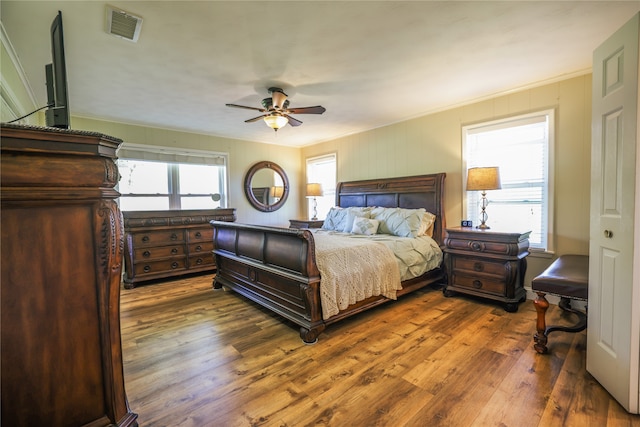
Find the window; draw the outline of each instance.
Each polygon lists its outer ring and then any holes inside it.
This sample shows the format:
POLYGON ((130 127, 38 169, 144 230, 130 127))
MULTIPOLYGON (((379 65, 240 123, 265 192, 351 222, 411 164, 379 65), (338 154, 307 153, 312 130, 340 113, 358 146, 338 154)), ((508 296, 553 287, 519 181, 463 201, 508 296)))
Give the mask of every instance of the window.
MULTIPOLYGON (((464 164, 463 177, 466 184, 466 172, 469 168, 496 166, 500 167, 501 189, 487 192, 488 203, 487 212, 489 217, 487 224, 493 229, 518 230, 531 230, 529 247, 552 252, 552 194, 553 172, 551 153, 553 153, 554 117, 553 109, 496 121, 463 127, 464 164)), ((481 191, 467 191, 466 195, 465 216, 478 224, 482 204, 481 191)))
MULTIPOLYGON (((307 159, 306 164, 306 169, 307 183, 321 183, 323 191, 323 196, 316 197, 318 218, 324 219, 330 208, 335 205, 336 175, 336 153, 307 159)), ((313 216, 313 199, 309 197, 308 204, 309 219, 313 216)))
POLYGON ((227 179, 226 162, 226 155, 215 153, 191 151, 181 151, 160 147, 136 146, 129 144, 120 149, 118 153, 119 158, 117 163, 121 177, 117 188, 121 194, 120 207, 123 211, 184 209, 210 209, 227 206, 226 186, 227 179))

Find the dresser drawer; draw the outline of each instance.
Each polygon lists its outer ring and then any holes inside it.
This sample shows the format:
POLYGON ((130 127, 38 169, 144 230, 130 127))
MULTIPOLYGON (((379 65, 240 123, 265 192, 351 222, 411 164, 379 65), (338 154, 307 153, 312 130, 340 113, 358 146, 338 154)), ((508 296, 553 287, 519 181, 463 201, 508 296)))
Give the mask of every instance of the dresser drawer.
POLYGON ((212 252, 203 252, 205 253, 197 254, 189 256, 189 268, 209 266, 215 266, 215 261, 212 252))
POLYGON ((196 243, 192 243, 188 245, 189 249, 189 255, 193 255, 205 253, 209 253, 210 254, 213 250, 213 243, 212 241, 208 241, 206 242, 196 243))
POLYGON ((206 228, 198 229, 192 229, 188 230, 188 242, 192 243, 199 241, 206 241, 213 242, 213 229, 210 227, 206 228))
POLYGON ((502 277, 506 276, 506 268, 505 263, 488 261, 476 258, 469 258, 454 256, 452 262, 454 271, 462 271, 472 273, 482 273, 495 276, 502 277))
POLYGON ((452 286, 471 289, 485 293, 489 293, 502 296, 505 296, 506 285, 505 281, 498 280, 484 277, 466 275, 454 273, 452 279, 452 286))
POLYGON ((140 262, 135 263, 134 269, 135 275, 152 274, 160 273, 164 272, 173 271, 185 270, 187 267, 186 260, 186 256, 181 258, 177 258, 158 261, 140 262))
POLYGON ((179 229, 177 230, 167 230, 153 231, 141 233, 133 233, 132 235, 134 247, 145 246, 153 246, 166 243, 184 243, 184 230, 179 229))
POLYGON ((160 259, 165 258, 176 256, 180 256, 185 255, 184 245, 172 245, 166 246, 151 247, 136 249, 134 257, 136 263, 141 262, 152 261, 160 259))

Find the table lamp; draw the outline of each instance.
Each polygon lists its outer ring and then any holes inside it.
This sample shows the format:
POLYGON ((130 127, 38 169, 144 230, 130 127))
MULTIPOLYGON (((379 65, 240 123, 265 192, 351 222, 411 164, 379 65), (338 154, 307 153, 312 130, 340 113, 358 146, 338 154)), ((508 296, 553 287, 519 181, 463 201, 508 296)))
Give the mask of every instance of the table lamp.
POLYGON ((306 187, 306 197, 313 197, 313 215, 312 220, 317 220, 317 202, 316 197, 320 197, 323 196, 323 191, 321 183, 308 183, 306 187))
POLYGON ((482 200, 481 223, 477 228, 482 229, 489 229, 490 227, 486 225, 487 217, 486 208, 488 203, 486 197, 486 191, 489 190, 501 189, 501 184, 499 171, 499 167, 477 167, 468 169, 466 189, 468 191, 482 191, 482 200))

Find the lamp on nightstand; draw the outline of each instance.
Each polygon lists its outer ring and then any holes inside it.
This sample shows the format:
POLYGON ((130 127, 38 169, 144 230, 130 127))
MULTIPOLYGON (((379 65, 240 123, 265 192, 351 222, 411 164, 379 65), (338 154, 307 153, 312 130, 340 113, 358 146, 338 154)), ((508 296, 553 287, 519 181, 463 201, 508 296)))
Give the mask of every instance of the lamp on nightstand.
POLYGON ((282 198, 284 191, 284 187, 282 186, 274 186, 272 187, 271 188, 272 196, 273 198, 278 200, 282 198))
POLYGON ((482 191, 482 201, 481 224, 476 227, 480 229, 489 229, 490 227, 486 225, 487 218, 486 209, 488 203, 486 197, 486 191, 489 190, 501 189, 501 184, 499 171, 499 167, 477 167, 468 169, 466 189, 468 191, 482 191))
POLYGON ((320 197, 323 196, 323 191, 321 183, 308 183, 306 187, 306 197, 313 197, 313 215, 312 220, 317 220, 317 202, 316 197, 320 197))

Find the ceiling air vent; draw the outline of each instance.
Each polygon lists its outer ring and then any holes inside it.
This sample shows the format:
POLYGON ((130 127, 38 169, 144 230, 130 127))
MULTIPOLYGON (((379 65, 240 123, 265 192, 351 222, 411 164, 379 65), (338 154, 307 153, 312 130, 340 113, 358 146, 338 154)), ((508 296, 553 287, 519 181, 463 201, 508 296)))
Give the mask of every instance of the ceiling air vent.
POLYGON ((107 6, 107 32, 113 35, 133 42, 137 42, 140 33, 142 22, 142 18, 131 14, 120 9, 117 9, 111 6, 107 6))

